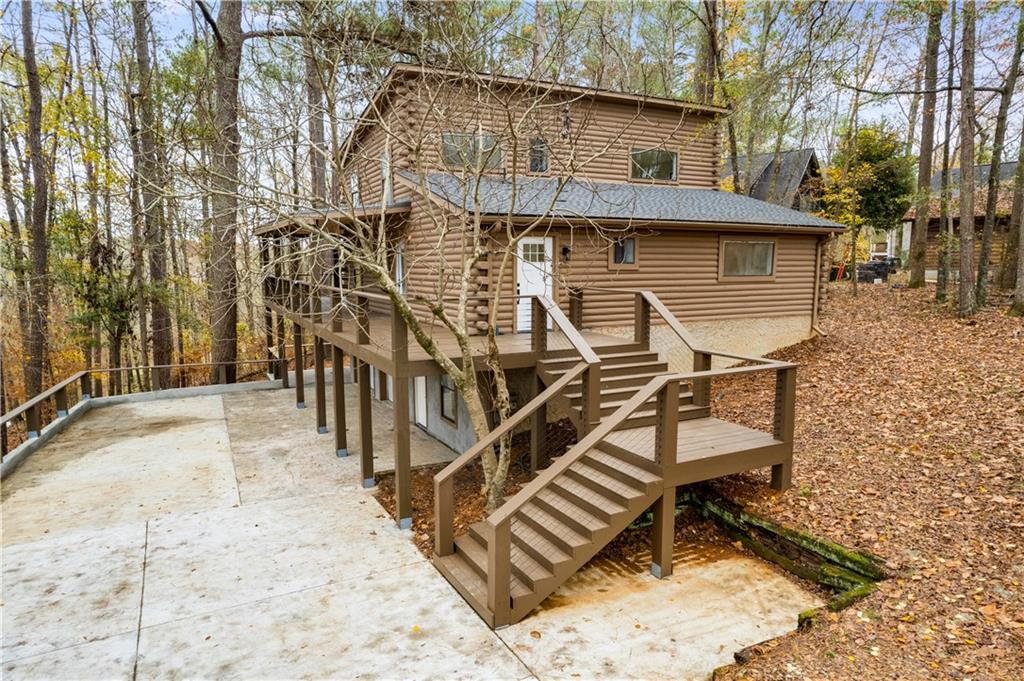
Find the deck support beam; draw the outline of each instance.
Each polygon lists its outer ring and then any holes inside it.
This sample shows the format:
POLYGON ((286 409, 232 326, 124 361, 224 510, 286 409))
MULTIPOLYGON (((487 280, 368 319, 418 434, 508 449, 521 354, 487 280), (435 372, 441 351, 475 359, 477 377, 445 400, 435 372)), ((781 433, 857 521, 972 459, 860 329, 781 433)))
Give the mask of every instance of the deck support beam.
POLYGON ((295 367, 295 387, 296 409, 305 409, 304 386, 304 377, 303 334, 301 325, 297 323, 293 323, 293 339, 295 367))
POLYGON ((348 456, 346 413, 344 381, 344 367, 343 352, 340 347, 332 345, 332 383, 334 403, 334 416, 336 456, 341 457, 348 456))
MULTIPOLYGON (((531 418, 530 453, 530 474, 536 474, 541 464, 540 457, 545 448, 547 424, 547 404, 542 404, 534 413, 531 418)), ((544 386, 539 374, 535 372, 533 392, 530 399, 543 392, 544 386)))
POLYGON ((795 416, 796 367, 787 367, 777 370, 776 378, 773 432, 775 438, 789 444, 787 457, 784 462, 772 466, 771 481, 771 487, 778 491, 783 491, 791 485, 792 465, 792 445, 794 440, 795 416))
POLYGON ((657 578, 662 579, 671 576, 672 572, 674 537, 676 487, 670 487, 665 489, 662 495, 653 506, 652 545, 652 555, 651 574, 657 578))
POLYGON ((325 350, 323 340, 318 336, 314 335, 313 341, 314 357, 315 389, 317 430, 318 434, 324 434, 328 432, 327 424, 326 405, 325 370, 325 350))
MULTIPOLYGON (((407 529, 412 527, 410 425, 409 402, 410 398, 409 379, 405 372, 405 368, 408 363, 408 331, 406 322, 399 312, 397 306, 393 306, 391 319, 392 359, 397 370, 392 378, 393 392, 390 396, 393 406, 394 438, 395 502, 397 523, 400 529, 407 529)), ((382 377, 380 383, 386 384, 386 380, 382 377)))
POLYGON ((365 361, 358 360, 358 399, 360 443, 360 467, 362 484, 363 488, 370 488, 374 486, 373 440, 370 386, 370 366, 365 361))

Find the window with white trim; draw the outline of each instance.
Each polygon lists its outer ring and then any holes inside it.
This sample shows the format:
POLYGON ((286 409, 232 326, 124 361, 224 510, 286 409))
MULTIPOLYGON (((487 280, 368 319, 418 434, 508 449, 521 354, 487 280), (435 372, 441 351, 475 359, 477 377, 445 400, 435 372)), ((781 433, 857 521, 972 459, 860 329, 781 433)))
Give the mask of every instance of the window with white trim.
POLYGON ((496 135, 484 132, 474 133, 462 133, 451 132, 442 134, 442 155, 445 165, 451 168, 476 171, 499 170, 503 168, 503 154, 496 135))
POLYGON ((616 267, 633 266, 637 265, 637 245, 635 237, 624 237, 615 241, 612 248, 611 261, 611 265, 616 267))
POLYGON ((349 177, 351 200, 352 206, 357 206, 361 205, 360 189, 358 173, 352 172, 349 177))

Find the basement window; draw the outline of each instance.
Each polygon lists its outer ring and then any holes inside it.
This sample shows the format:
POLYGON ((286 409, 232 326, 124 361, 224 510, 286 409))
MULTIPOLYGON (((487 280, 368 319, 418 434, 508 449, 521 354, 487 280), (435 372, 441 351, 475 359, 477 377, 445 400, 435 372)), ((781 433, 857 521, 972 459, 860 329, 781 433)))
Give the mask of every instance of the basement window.
POLYGON ((719 264, 719 279, 726 279, 736 278, 747 281, 756 280, 770 280, 774 278, 775 266, 776 242, 773 240, 733 238, 723 238, 720 243, 719 264))
POLYGON ((440 378, 440 413, 442 418, 454 425, 457 423, 457 400, 455 384, 452 378, 446 374, 442 374, 440 378))
POLYGON ((630 179, 645 179, 667 181, 675 181, 677 177, 677 153, 666 149, 633 149, 630 156, 630 179))

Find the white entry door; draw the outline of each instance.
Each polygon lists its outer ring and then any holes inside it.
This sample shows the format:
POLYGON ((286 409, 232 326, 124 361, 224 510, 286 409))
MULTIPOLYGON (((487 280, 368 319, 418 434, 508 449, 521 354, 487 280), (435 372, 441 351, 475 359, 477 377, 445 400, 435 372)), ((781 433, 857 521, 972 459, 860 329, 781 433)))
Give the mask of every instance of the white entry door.
MULTIPOLYGON (((520 296, 541 295, 552 297, 553 237, 524 237, 517 244, 517 292, 520 296)), ((521 332, 530 331, 532 316, 532 299, 528 297, 520 297, 517 302, 516 330, 521 332)), ((551 328, 551 320, 549 319, 547 328, 551 328)))
POLYGON ((427 415, 426 376, 416 376, 413 383, 414 401, 414 423, 425 428, 427 425, 427 415))

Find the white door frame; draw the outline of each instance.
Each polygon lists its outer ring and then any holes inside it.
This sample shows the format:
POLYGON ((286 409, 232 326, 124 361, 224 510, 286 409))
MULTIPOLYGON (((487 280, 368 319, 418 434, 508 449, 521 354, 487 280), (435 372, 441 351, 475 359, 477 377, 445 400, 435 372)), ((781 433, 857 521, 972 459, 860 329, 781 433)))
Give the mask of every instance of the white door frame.
POLYGON ((427 401, 426 380, 426 376, 415 376, 413 382, 413 416, 415 424, 424 428, 427 428, 427 401))
MULTIPOLYGON (((516 272, 517 294, 540 293, 553 298, 554 240, 552 236, 540 236, 538 237, 523 237, 516 244, 516 272), (533 264, 538 261, 527 262, 523 257, 524 248, 528 245, 533 246, 539 245, 543 246, 544 258, 541 265, 533 264)), ((532 315, 532 299, 527 297, 516 299, 516 320, 515 327, 517 332, 526 332, 530 330, 532 315)), ((548 318, 548 328, 551 329, 551 319, 548 318)))

